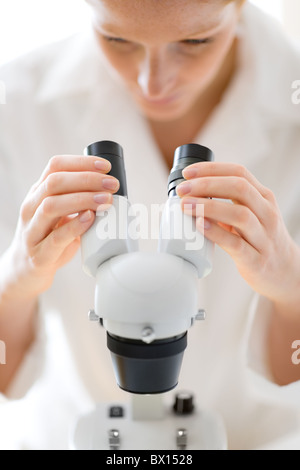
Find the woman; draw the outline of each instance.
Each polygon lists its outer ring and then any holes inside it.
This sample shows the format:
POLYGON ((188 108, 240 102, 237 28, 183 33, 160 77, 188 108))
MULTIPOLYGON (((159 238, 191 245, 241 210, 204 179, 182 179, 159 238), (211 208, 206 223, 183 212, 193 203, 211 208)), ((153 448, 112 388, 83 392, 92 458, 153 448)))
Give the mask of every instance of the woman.
POLYGON ((1 209, 0 336, 7 346, 7 366, 1 367, 0 386, 6 397, 17 398, 24 394, 40 371, 41 344, 48 344, 48 371, 20 403, 34 403, 35 410, 43 409, 43 419, 32 424, 32 436, 19 444, 37 448, 64 448, 70 419, 90 400, 125 399, 116 389, 103 336, 88 325, 84 313, 93 303, 93 281, 83 277, 77 253, 81 235, 91 227, 97 206, 110 204, 119 182, 106 174, 111 170, 106 161, 79 155, 87 143, 108 138, 124 146, 130 201, 147 204, 166 202, 165 187, 175 147, 194 140, 215 150, 216 162, 192 166, 185 171, 186 182, 177 189, 183 203, 205 204, 205 218, 197 221, 199 230, 217 245, 213 273, 199 285, 200 302, 210 314, 206 324, 192 330, 181 378, 182 385, 195 391, 200 406, 214 408, 223 416, 228 432, 230 449, 253 448, 264 445, 299 428, 299 367, 292 362, 292 343, 300 338, 300 270, 299 169, 300 126, 299 109, 291 102, 292 82, 300 77, 299 57, 273 23, 253 7, 238 0, 184 1, 90 0, 94 15, 95 38, 76 37, 42 50, 2 69, 0 77, 7 85, 7 105, 1 107, 1 199, 6 201, 1 209), (41 313, 59 311, 69 348, 57 346, 57 316, 48 314, 48 342, 39 336, 41 313), (53 412, 45 417, 45 398, 51 389, 52 409, 58 409, 58 419, 53 412), (21 208, 17 228, 14 235, 19 206, 21 208), (59 423, 60 433, 50 431, 59 423), (27 195, 29 185, 37 181, 27 195))

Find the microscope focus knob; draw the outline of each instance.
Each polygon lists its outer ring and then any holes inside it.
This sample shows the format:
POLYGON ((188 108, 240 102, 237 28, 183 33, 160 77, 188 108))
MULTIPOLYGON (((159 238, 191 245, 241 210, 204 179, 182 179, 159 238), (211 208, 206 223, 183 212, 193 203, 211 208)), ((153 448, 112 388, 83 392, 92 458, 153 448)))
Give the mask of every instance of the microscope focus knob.
POLYGON ((194 409, 194 398, 192 394, 188 392, 181 392, 176 395, 176 397, 174 407, 173 407, 176 414, 183 415, 187 415, 193 413, 194 409))

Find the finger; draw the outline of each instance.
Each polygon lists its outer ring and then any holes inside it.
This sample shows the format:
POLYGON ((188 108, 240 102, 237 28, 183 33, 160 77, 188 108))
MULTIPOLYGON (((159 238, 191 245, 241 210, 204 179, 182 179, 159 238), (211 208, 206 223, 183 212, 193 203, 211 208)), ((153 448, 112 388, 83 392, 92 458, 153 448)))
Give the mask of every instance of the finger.
POLYGON ((116 193, 120 186, 119 181, 114 177, 93 172, 77 172, 73 173, 69 172, 60 172, 49 175, 47 179, 43 181, 39 187, 29 196, 26 205, 25 219, 30 220, 34 214, 45 199, 51 196, 84 192, 105 192, 116 193))
POLYGON ((58 268, 59 268, 67 264, 74 256, 80 247, 80 237, 78 237, 65 249, 60 257, 57 261, 57 264, 58 268))
POLYGON ((107 173, 111 171, 111 165, 109 161, 103 158, 99 157, 90 156, 74 155, 63 155, 59 156, 55 156, 50 159, 47 166, 42 175, 38 183, 39 184, 45 180, 50 174, 60 172, 74 172, 97 171, 107 173))
POLYGON ((42 241, 37 247, 35 258, 38 259, 38 263, 43 266, 56 264, 59 259, 60 259, 71 244, 75 242, 77 238, 83 235, 92 225, 95 219, 95 214, 91 211, 86 211, 74 218, 68 223, 58 228, 50 233, 47 238, 42 241))
POLYGON ((249 183, 246 179, 233 176, 222 177, 218 176, 216 177, 207 177, 197 178, 181 184, 177 187, 177 194, 181 197, 186 196, 212 198, 228 199, 247 207, 257 216, 261 223, 267 223, 269 208, 269 203, 253 185, 249 183))
POLYGON ((61 219, 74 214, 83 212, 87 210, 91 210, 95 212, 99 210, 103 211, 108 209, 113 202, 113 196, 109 193, 79 193, 75 194, 69 194, 57 196, 53 196, 46 198, 38 208, 29 225, 27 242, 30 246, 34 246, 42 241, 57 225, 61 219))
POLYGON ((184 170, 183 173, 184 178, 188 180, 197 178, 201 177, 224 176, 234 176, 245 179, 247 181, 259 191, 263 197, 267 196, 269 191, 266 187, 262 185, 248 169, 241 165, 232 163, 204 162, 191 165, 184 170))
POLYGON ((181 202, 182 208, 185 213, 192 215, 196 217, 202 216, 222 225, 227 228, 227 231, 233 232, 231 228, 234 228, 236 234, 238 234, 254 248, 258 251, 262 251, 265 245, 266 235, 265 231, 258 219, 250 209, 245 206, 236 204, 231 204, 227 202, 217 200, 197 198, 191 199, 187 198, 183 198, 181 202))
POLYGON ((258 251, 250 245, 250 244, 237 234, 228 231, 221 227, 216 223, 208 219, 198 218, 196 221, 196 226, 199 231, 204 234, 206 238, 220 246, 225 251, 238 263, 245 263, 249 264, 256 263, 260 255, 258 251))

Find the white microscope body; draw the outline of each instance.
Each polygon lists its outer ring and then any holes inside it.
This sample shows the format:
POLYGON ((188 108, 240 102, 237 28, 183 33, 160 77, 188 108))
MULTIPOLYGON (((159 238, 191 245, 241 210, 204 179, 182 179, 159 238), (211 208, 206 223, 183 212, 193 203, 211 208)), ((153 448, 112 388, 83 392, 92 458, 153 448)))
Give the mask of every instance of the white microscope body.
MULTIPOLYGON (((198 310, 198 280, 209 274, 212 268, 213 245, 196 229, 194 219, 182 212, 175 185, 173 195, 167 202, 161 221, 161 233, 157 253, 145 253, 138 251, 138 242, 130 235, 130 222, 133 217, 127 195, 114 195, 114 205, 107 211, 97 214, 95 224, 82 238, 82 257, 84 272, 96 278, 95 310, 90 313, 90 319, 99 321, 106 330, 116 378, 119 387, 133 394, 132 404, 119 406, 100 405, 90 414, 79 419, 72 443, 74 449, 221 449, 226 449, 226 435, 221 419, 212 412, 195 409, 192 402, 192 394, 178 394, 176 401, 175 411, 163 404, 162 394, 176 388, 185 349, 187 345, 187 332, 196 320, 204 319, 204 312, 198 310), (107 236, 103 228, 106 223, 114 237, 107 236)), ((105 142, 101 155, 106 158, 109 143, 105 142)), ((176 182, 182 181, 182 176, 175 172, 176 182)))

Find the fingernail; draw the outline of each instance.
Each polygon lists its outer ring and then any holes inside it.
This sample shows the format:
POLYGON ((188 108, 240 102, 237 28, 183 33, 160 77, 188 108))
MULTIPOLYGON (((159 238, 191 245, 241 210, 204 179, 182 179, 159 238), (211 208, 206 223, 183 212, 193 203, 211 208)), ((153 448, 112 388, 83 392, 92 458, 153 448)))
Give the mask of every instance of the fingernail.
POLYGON ((102 182, 102 185, 104 189, 115 191, 116 190, 119 188, 119 181, 114 178, 104 178, 102 182))
POLYGON ((191 167, 187 167, 187 168, 183 170, 183 174, 184 178, 189 179, 191 179, 196 177, 198 173, 196 168, 191 167))
POLYGON ((87 211, 86 211, 81 215, 79 219, 82 224, 83 222, 83 224, 91 221, 93 213, 91 213, 93 212, 89 210, 87 211))
POLYGON ((99 160, 95 161, 95 168, 98 170, 108 172, 111 170, 111 165, 109 161, 108 160, 104 160, 98 159, 99 160))
POLYGON ((93 198, 96 203, 100 205, 105 204, 107 204, 111 202, 112 197, 110 193, 102 193, 95 195, 93 198))
POLYGON ((181 184, 177 187, 177 193, 179 196, 183 196, 191 192, 192 188, 192 186, 190 182, 185 182, 181 184))

